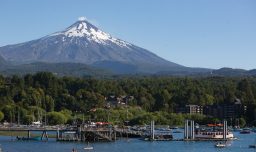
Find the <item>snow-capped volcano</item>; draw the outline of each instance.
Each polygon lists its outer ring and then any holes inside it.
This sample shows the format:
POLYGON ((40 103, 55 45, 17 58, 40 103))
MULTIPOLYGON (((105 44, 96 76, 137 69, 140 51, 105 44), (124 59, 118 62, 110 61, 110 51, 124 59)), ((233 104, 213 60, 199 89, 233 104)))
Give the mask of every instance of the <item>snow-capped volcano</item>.
POLYGON ((6 61, 14 62, 18 64, 38 62, 57 63, 83 63, 88 65, 92 65, 105 68, 110 68, 117 67, 117 69, 125 70, 129 69, 134 72, 148 72, 152 73, 160 71, 167 71, 180 69, 185 67, 168 61, 154 54, 149 51, 117 38, 112 37, 111 35, 101 30, 87 21, 83 18, 80 18, 79 20, 64 30, 51 34, 39 39, 19 44, 0 47, 0 53, 6 61))
POLYGON ((63 36, 63 41, 65 41, 65 37, 70 37, 68 38, 77 37, 83 37, 87 38, 87 40, 95 42, 101 44, 108 45, 110 41, 111 42, 114 43, 122 47, 129 47, 130 44, 126 42, 119 39, 114 38, 109 34, 102 31, 95 26, 85 20, 85 18, 80 18, 78 21, 66 29, 66 30, 49 35, 50 36, 54 36, 58 35, 63 36))

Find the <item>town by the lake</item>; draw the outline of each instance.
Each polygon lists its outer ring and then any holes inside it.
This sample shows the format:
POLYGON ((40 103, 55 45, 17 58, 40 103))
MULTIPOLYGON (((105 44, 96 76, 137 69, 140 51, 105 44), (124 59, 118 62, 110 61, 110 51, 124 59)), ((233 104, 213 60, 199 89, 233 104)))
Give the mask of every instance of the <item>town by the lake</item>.
POLYGON ((183 152, 249 152, 256 151, 256 52, 256 0, 104 0, 6 0, 1 0, 0 5, 0 152, 183 152))

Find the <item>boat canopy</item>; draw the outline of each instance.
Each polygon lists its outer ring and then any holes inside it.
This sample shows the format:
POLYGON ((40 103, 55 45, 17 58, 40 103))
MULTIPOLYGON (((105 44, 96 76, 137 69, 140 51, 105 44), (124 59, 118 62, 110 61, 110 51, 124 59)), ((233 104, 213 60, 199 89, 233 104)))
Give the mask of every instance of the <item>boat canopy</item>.
POLYGON ((219 124, 221 123, 217 124, 207 124, 208 127, 219 127, 223 126, 223 124, 219 124))

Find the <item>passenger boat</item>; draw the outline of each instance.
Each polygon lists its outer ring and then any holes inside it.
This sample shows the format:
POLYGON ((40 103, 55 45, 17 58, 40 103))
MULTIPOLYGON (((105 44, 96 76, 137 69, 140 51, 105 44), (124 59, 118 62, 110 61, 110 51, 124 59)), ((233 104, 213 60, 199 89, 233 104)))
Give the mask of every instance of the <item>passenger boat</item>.
MULTIPOLYGON (((223 139, 223 132, 221 131, 217 131, 211 130, 213 131, 196 131, 195 134, 195 138, 204 139, 223 139)), ((227 132, 226 137, 226 139, 234 139, 234 136, 232 132, 227 132)))
MULTIPOLYGON (((222 124, 208 124, 206 128, 202 129, 196 129, 195 132, 195 138, 200 139, 223 139, 223 129, 221 127, 224 125, 222 124)), ((234 135, 231 131, 227 131, 226 134, 226 139, 234 139, 234 135)))

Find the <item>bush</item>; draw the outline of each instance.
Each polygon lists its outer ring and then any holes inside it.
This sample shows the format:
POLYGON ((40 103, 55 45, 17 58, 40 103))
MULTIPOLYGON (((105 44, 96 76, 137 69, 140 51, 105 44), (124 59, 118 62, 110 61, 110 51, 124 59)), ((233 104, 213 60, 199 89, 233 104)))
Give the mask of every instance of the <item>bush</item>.
POLYGON ((240 118, 239 121, 240 128, 241 126, 242 128, 246 126, 246 122, 244 118, 240 118))
POLYGON ((67 119, 64 114, 63 114, 59 112, 51 112, 47 114, 48 122, 51 126, 52 125, 65 124, 67 121, 67 119))
POLYGON ((145 114, 140 116, 139 116, 131 120, 130 123, 132 125, 136 125, 134 124, 141 125, 146 125, 150 124, 151 121, 154 120, 154 116, 152 114, 148 113, 145 114))
POLYGON ((0 121, 2 121, 4 117, 4 113, 0 111, 0 121))
POLYGON ((28 124, 26 125, 32 124, 33 120, 35 120, 35 119, 34 115, 26 115, 24 118, 24 124, 28 124))

